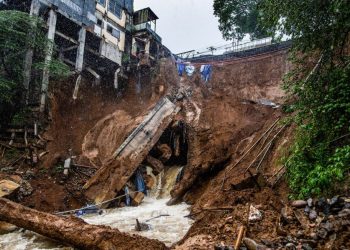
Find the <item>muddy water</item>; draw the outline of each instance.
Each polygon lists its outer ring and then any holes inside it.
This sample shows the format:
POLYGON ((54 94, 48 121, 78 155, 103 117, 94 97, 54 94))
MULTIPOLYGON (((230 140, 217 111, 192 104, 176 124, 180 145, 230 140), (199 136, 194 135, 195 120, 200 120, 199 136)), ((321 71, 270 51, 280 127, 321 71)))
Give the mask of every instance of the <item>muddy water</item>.
MULTIPOLYGON (((186 234, 191 225, 191 220, 183 216, 189 215, 189 206, 184 203, 174 206, 167 206, 166 203, 170 197, 169 192, 175 183, 176 177, 181 167, 173 167, 162 174, 162 178, 158 178, 158 182, 156 186, 159 192, 154 192, 158 195, 151 197, 146 197, 142 204, 138 207, 128 207, 104 210, 103 215, 90 215, 82 217, 87 223, 99 225, 106 225, 124 232, 141 235, 148 238, 157 239, 169 246, 178 241, 186 234), (136 219, 143 223, 149 224, 150 230, 139 232, 135 231, 136 219)), ((0 249, 5 250, 37 250, 52 249, 69 250, 73 248, 63 246, 58 243, 29 231, 22 229, 8 234, 0 235, 0 249)))

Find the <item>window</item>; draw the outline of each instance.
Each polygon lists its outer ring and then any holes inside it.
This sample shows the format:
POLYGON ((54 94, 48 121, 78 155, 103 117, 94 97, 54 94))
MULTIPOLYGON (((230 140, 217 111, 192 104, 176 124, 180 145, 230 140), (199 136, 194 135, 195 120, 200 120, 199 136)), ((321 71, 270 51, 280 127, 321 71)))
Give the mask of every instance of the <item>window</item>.
POLYGON ((116 29, 109 25, 107 25, 107 32, 111 34, 113 34, 111 35, 117 38, 120 39, 120 31, 116 29))
POLYGON ((107 0, 97 0, 97 4, 98 3, 103 6, 105 7, 105 1, 107 0))
POLYGON ((103 23, 101 19, 97 19, 97 24, 99 27, 103 27, 102 26, 103 23))
POLYGON ((108 11, 112 12, 115 15, 120 18, 121 18, 122 8, 121 4, 118 2, 121 0, 109 0, 109 6, 108 11))

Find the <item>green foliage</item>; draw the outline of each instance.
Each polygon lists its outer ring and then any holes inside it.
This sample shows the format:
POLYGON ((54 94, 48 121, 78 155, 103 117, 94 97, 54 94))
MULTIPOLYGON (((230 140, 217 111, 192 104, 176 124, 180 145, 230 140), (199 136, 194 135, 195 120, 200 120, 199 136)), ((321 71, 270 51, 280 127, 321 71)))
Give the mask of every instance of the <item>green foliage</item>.
POLYGON ((347 42, 350 29, 350 1, 321 1, 263 0, 260 6, 262 15, 260 21, 275 34, 287 35, 293 39, 293 46, 291 59, 293 63, 293 70, 285 77, 284 88, 289 95, 291 104, 285 110, 293 113, 293 117, 298 126, 296 138, 289 157, 285 163, 287 167, 290 186, 295 196, 302 197, 310 195, 318 195, 332 191, 335 183, 343 180, 350 169, 350 153, 349 140, 347 136, 350 130, 349 124, 350 116, 350 59, 344 51, 347 42))
POLYGON ((260 0, 229 0, 231 1, 223 0, 214 0, 214 15, 219 18, 219 28, 223 35, 225 39, 230 40, 234 39, 238 40, 242 40, 246 34, 249 34, 253 39, 266 37, 269 31, 258 23, 258 20, 261 13, 258 8, 258 4, 262 1, 260 0))

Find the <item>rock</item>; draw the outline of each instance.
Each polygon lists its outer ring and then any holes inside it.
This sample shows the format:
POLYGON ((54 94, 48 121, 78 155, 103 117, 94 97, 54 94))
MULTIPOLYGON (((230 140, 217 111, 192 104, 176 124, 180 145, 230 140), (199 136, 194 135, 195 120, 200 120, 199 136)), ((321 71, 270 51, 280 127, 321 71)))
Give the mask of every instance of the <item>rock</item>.
POLYGON ((285 245, 285 249, 290 250, 296 250, 296 246, 292 243, 288 243, 285 245))
POLYGON ((289 222, 293 220, 293 211, 290 207, 286 206, 282 208, 281 211, 281 215, 283 219, 287 222, 289 222))
POLYGON ((325 198, 320 198, 317 203, 317 207, 326 215, 328 215, 330 211, 330 205, 325 198))
POLYGON ((251 205, 250 208, 249 217, 249 221, 253 222, 256 221, 260 221, 262 218, 262 214, 258 209, 251 205))
POLYGON ((310 213, 311 209, 309 206, 306 206, 304 210, 304 211, 306 214, 310 213))
POLYGON ((21 196, 28 196, 33 192, 33 188, 32 187, 28 181, 23 180, 21 184, 21 186, 19 190, 20 197, 21 196))
POLYGON ((350 209, 347 208, 342 210, 338 213, 338 217, 345 217, 350 215, 350 209))
POLYGON ((318 238, 317 234, 313 232, 310 234, 310 236, 313 240, 317 240, 318 238))
POLYGON ((321 224, 321 227, 325 229, 326 230, 328 231, 326 232, 331 232, 333 229, 333 224, 328 221, 326 222, 321 224))
POLYGON ((313 250, 313 248, 309 245, 305 243, 303 244, 302 245, 302 249, 307 250, 313 250))
POLYGON ((248 250, 263 250, 267 249, 267 247, 263 245, 258 244, 253 240, 249 238, 243 238, 243 242, 245 246, 246 246, 248 250))
POLYGON ((24 175, 23 178, 23 179, 28 180, 32 179, 36 176, 35 175, 34 171, 30 170, 27 170, 24 175))
POLYGON ((324 239, 326 238, 328 233, 326 229, 322 228, 320 228, 317 232, 317 237, 324 239))
POLYGON ((306 206, 307 204, 307 202, 303 200, 295 200, 297 201, 293 201, 291 204, 291 206, 298 208, 302 208, 306 206))
POLYGON ((146 223, 139 222, 137 218, 136 221, 135 230, 138 231, 146 231, 151 230, 151 225, 150 225, 146 223))
POLYGON ((308 206, 311 207, 312 207, 313 203, 313 199, 311 198, 310 197, 307 201, 308 206))
POLYGON ((14 225, 1 221, 0 222, 0 235, 1 235, 5 234, 10 233, 18 229, 18 227, 14 225))
MULTIPOLYGON (((318 243, 317 240, 311 240, 307 239, 307 241, 306 239, 302 240, 303 246, 304 244, 307 245, 312 248, 316 248, 318 243)), ((311 237, 311 234, 310 235, 311 237)))
POLYGON ((316 220, 317 216, 317 212, 315 210, 311 210, 309 214, 309 219, 312 220, 316 220))
POLYGON ((336 196, 332 198, 329 203, 331 206, 336 205, 334 204, 338 203, 339 199, 339 196, 336 196))
POLYGON ((0 197, 7 197, 18 190, 20 186, 20 185, 12 181, 8 180, 0 180, 0 197))

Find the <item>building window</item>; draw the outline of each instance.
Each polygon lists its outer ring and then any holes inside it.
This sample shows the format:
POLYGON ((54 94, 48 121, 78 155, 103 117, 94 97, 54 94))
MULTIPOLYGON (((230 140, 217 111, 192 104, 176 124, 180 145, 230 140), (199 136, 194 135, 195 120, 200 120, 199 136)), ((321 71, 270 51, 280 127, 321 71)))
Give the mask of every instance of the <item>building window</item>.
POLYGON ((111 35, 117 38, 120 39, 120 31, 116 29, 109 25, 107 25, 107 32, 111 34, 113 34, 111 35))
POLYGON ((103 23, 101 19, 97 19, 97 24, 99 27, 103 27, 102 26, 103 23))
POLYGON ((105 7, 105 4, 106 0, 97 0, 97 4, 98 3, 104 7, 105 7))
POLYGON ((121 0, 109 0, 109 7, 108 11, 112 12, 115 15, 120 18, 121 18, 122 8, 121 4, 118 2, 121 0))

